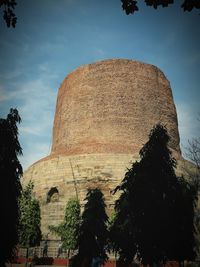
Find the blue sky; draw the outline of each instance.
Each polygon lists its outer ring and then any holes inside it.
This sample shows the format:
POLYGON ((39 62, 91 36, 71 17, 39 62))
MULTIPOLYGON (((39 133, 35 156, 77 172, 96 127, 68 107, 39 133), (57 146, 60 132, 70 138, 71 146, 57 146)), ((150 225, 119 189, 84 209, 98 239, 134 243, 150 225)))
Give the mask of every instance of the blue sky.
POLYGON ((166 75, 171 84, 175 103, 177 108, 182 150, 187 146, 187 140, 199 135, 199 125, 197 118, 200 111, 199 105, 200 95, 200 19, 199 12, 185 13, 179 7, 182 1, 176 1, 176 5, 163 9, 155 10, 140 3, 140 11, 136 14, 127 16, 122 10, 120 0, 99 1, 89 0, 41 0, 20 0, 16 8, 16 13, 18 17, 18 22, 15 29, 8 29, 1 18, 0 23, 0 117, 5 117, 11 107, 17 107, 22 118, 22 122, 19 128, 21 143, 24 155, 21 159, 24 169, 37 160, 45 156, 50 152, 51 144, 51 138, 57 91, 62 81, 67 74, 79 66, 85 64, 108 58, 124 58, 138 60, 158 66, 166 75))

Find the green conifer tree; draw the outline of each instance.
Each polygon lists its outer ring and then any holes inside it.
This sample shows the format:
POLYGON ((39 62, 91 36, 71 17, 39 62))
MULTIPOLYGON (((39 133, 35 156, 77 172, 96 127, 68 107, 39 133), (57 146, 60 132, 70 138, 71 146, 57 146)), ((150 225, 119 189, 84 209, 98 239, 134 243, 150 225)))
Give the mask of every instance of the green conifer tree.
POLYGON ((116 189, 123 191, 115 206, 116 212, 117 213, 115 223, 112 229, 112 237, 115 249, 119 252, 120 259, 131 262, 135 256, 139 261, 145 265, 150 265, 163 263, 169 260, 183 261, 185 259, 194 259, 195 255, 194 228, 193 221, 194 217, 195 195, 192 194, 192 187, 189 188, 184 179, 179 179, 175 173, 176 162, 168 148, 169 137, 166 128, 159 124, 152 129, 149 136, 149 140, 140 151, 140 162, 135 162, 127 172, 123 181, 116 189))
POLYGON ((35 246, 40 245, 41 237, 42 237, 41 233, 40 224, 41 217, 40 216, 40 210, 39 201, 34 198, 33 195, 33 188, 34 186, 32 181, 29 181, 29 182, 26 187, 22 190, 22 192, 21 196, 19 200, 20 215, 19 228, 19 242, 20 246, 25 247, 27 250, 27 255, 26 255, 28 258, 28 249, 35 246))
POLYGON ((77 249, 77 245, 79 233, 80 225, 80 204, 78 199, 76 198, 71 198, 67 203, 65 210, 65 215, 64 220, 62 223, 57 226, 49 226, 49 229, 60 237, 62 241, 62 248, 66 250, 68 250, 68 258, 70 254, 71 249, 72 251, 76 249, 77 249))
POLYGON ((107 259, 106 248, 108 237, 107 225, 108 217, 105 210, 106 205, 105 204, 102 192, 98 189, 90 189, 87 194, 86 198, 86 202, 82 216, 82 221, 80 229, 78 252, 79 259, 82 260, 86 259, 89 262, 91 262, 92 258, 99 257, 103 262, 107 259))

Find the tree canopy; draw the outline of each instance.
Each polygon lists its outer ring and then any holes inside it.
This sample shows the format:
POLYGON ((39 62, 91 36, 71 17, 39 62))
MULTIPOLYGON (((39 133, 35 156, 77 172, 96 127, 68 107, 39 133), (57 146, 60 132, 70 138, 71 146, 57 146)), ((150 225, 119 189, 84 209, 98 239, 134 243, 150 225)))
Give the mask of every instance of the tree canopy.
POLYGON ((104 262, 107 258, 106 249, 106 245, 108 237, 107 225, 108 217, 105 211, 105 204, 103 195, 100 189, 89 189, 86 198, 86 202, 82 216, 82 221, 81 225, 78 246, 78 255, 81 260, 86 259, 90 261, 93 259, 91 258, 100 257, 104 262))
POLYGON ((3 18, 5 21, 7 25, 7 27, 11 27, 9 26, 15 27, 17 20, 17 18, 14 12, 15 7, 17 4, 15 0, 0 0, 0 8, 3 9, 3 18))
POLYGON ((200 190, 200 137, 196 138, 191 139, 193 140, 189 140, 186 156, 191 162, 195 164, 195 172, 190 172, 190 170, 185 170, 187 171, 192 183, 196 186, 197 190, 200 190))
POLYGON ((19 244, 22 246, 27 248, 35 246, 40 244, 41 237, 40 222, 40 210, 39 201, 34 198, 33 195, 33 188, 34 186, 32 181, 31 180, 23 190, 22 189, 22 194, 19 200, 20 215, 19 232, 19 244))
POLYGON ((144 265, 148 264, 151 265, 165 262, 168 260, 173 260, 182 261, 186 259, 191 260, 196 257, 194 234, 195 231, 193 222, 194 218, 194 209, 196 201, 194 188, 182 178, 178 178, 175 173, 176 161, 172 156, 168 146, 169 138, 166 128, 158 123, 152 130, 149 136, 149 140, 140 151, 140 161, 133 163, 131 168, 127 172, 121 184, 115 189, 123 191, 115 206, 116 214, 115 222, 111 230, 111 234, 115 249, 119 254, 121 259, 132 263, 134 256, 144 265))
MULTIPOLYGON (((17 4, 16 0, 0 0, 0 7, 3 11, 3 18, 5 21, 7 25, 7 27, 11 27, 9 26, 15 27, 17 22, 17 18, 14 12, 14 10, 17 4)), ((132 14, 137 11, 139 11, 138 2, 137 0, 121 0, 122 4, 122 8, 126 13, 127 15, 132 14)), ((149 6, 150 6, 156 9, 160 6, 165 7, 174 3, 174 0, 146 0, 144 1, 148 7, 149 6)), ((196 8, 196 9, 200 9, 200 1, 198 0, 184 0, 181 5, 181 7, 184 11, 188 11, 189 12, 196 8)))
POLYGON ((78 240, 80 225, 80 204, 78 199, 76 198, 71 198, 67 203, 65 210, 65 215, 64 220, 60 225, 56 226, 49 226, 50 230, 60 236, 62 241, 62 248, 66 249, 69 253, 70 250, 74 250, 77 248, 78 244, 78 240))
POLYGON ((20 178, 23 172, 22 167, 17 156, 22 155, 22 149, 19 142, 18 137, 18 129, 17 124, 21 122, 21 119, 18 113, 17 109, 10 109, 10 113, 8 114, 6 119, 0 119, 0 171, 1 175, 0 184, 1 191, 0 198, 0 207, 1 221, 0 236, 1 240, 0 251, 0 267, 14 255, 15 247, 18 242, 18 236, 17 232, 19 220, 18 205, 18 199, 20 195, 21 189, 20 178))
MULTIPOLYGON (((138 2, 137 0, 121 0, 123 9, 126 13, 127 15, 132 14, 137 11, 139 11, 138 2)), ((146 0, 144 1, 146 5, 152 7, 156 9, 161 6, 163 7, 167 7, 172 4, 174 4, 174 1, 172 0, 146 0)), ((200 1, 198 0, 184 0, 181 5, 181 7, 184 11, 188 11, 189 12, 196 8, 196 9, 200 9, 200 1)))
MULTIPOLYGON (((186 155, 186 156, 194 165, 196 167, 191 170, 188 165, 184 166, 184 170, 187 174, 191 184, 195 187, 197 197, 199 196, 200 188, 200 137, 196 137, 188 141, 188 145, 186 155)), ((197 252, 199 257, 200 255, 200 209, 199 205, 197 205, 195 211, 195 225, 197 233, 196 236, 196 240, 198 248, 197 252)), ((198 122, 200 122, 200 116, 198 116, 198 122)), ((197 201, 198 203, 198 198, 197 201)))

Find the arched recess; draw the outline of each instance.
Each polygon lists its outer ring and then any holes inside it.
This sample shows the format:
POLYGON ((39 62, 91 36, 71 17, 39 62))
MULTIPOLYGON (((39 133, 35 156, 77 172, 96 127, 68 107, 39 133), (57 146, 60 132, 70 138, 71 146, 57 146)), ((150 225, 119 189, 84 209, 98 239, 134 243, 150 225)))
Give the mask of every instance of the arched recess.
POLYGON ((54 202, 60 201, 59 200, 59 192, 57 188, 56 187, 52 187, 52 189, 51 187, 47 194, 47 203, 54 202))

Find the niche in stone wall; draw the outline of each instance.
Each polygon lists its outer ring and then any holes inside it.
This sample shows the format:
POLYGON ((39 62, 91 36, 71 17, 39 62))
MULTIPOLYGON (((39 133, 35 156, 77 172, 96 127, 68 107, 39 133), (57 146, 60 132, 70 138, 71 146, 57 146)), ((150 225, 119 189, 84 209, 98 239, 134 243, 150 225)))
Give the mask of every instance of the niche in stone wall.
POLYGON ((48 191, 47 196, 47 203, 54 202, 60 201, 59 200, 59 192, 57 188, 55 187, 53 187, 48 191))

